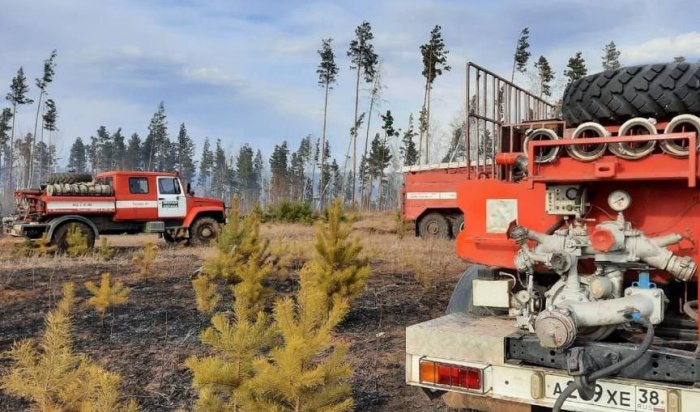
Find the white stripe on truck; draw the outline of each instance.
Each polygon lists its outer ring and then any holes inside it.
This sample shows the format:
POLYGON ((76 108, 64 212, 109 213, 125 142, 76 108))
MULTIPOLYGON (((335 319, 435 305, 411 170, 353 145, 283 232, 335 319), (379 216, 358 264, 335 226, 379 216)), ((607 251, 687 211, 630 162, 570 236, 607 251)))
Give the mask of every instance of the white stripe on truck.
POLYGON ((158 208, 158 201, 152 201, 138 200, 136 201, 117 201, 116 204, 117 208, 158 208))
POLYGON ((46 205, 47 211, 51 212, 72 211, 94 211, 113 212, 115 209, 115 205, 113 201, 48 201, 46 205))
POLYGON ((456 200, 457 196, 456 192, 406 192, 406 200, 456 200))

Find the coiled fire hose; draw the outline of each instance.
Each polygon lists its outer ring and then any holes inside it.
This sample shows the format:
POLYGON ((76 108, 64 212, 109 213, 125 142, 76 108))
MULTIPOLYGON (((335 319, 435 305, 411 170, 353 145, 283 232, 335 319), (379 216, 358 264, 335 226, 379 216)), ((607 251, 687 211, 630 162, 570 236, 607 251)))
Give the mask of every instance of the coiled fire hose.
POLYGON ((553 412, 559 412, 567 398, 575 391, 583 388, 588 385, 594 385, 596 380, 616 373, 641 358, 651 345, 654 335, 654 327, 648 319, 644 318, 633 320, 646 328, 646 334, 644 339, 640 345, 634 353, 618 362, 602 369, 596 371, 585 377, 577 377, 574 382, 566 387, 559 395, 553 407, 553 412))

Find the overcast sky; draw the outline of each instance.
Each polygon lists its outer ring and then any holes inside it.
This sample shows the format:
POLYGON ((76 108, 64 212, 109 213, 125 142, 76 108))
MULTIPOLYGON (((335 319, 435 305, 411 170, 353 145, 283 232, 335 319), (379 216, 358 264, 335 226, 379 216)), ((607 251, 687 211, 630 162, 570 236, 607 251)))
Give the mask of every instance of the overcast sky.
MULTIPOLYGON (((329 103, 329 138, 335 156, 346 151, 353 114, 354 79, 345 53, 356 26, 366 19, 373 25, 375 50, 380 56, 385 89, 380 111, 392 110, 398 127, 405 127, 409 114, 421 109, 423 81, 419 45, 428 40, 430 30, 437 24, 441 25, 453 70, 435 81, 432 109, 437 134, 446 133, 449 124, 464 108, 464 65, 469 59, 504 75, 510 74, 514 45, 521 28, 529 26, 532 57, 546 56, 560 76, 569 57, 581 50, 591 73, 599 70, 603 46, 612 39, 619 45, 623 65, 669 61, 680 54, 695 62, 700 58, 699 1, 568 0, 564 1, 527 0, 519 1, 378 0, 332 1, 178 1, 0 0, 0 91, 4 97, 19 66, 31 80, 41 75, 42 62, 54 48, 58 50, 56 77, 48 92, 58 105, 59 148, 64 154, 76 136, 90 137, 100 125, 144 136, 150 118, 160 101, 165 102, 171 137, 183 121, 200 149, 203 137, 221 138, 226 148, 236 150, 245 142, 269 154, 273 145, 286 138, 294 149, 304 135, 321 136, 323 91, 317 84, 318 49, 322 38, 332 37, 340 74, 329 103)), ((33 129, 33 107, 22 107, 17 131, 25 133, 33 129)), ((30 96, 36 98, 37 88, 32 87, 30 96)), ((515 79, 527 86, 526 77, 515 79)), ((368 109, 364 98, 360 108, 368 109)))

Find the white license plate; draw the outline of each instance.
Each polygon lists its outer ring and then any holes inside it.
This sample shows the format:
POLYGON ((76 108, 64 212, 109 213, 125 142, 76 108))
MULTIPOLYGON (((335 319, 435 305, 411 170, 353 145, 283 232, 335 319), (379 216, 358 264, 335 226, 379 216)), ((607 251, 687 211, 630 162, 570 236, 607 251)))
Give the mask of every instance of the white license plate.
MULTIPOLYGON (((568 398, 568 402, 600 406, 607 409, 633 411, 656 412, 666 412, 667 408, 667 392, 664 390, 654 389, 636 385, 629 385, 598 381, 596 384, 595 394, 591 400, 587 401, 581 399, 576 392, 568 398)), ((545 382, 546 397, 555 400, 568 384, 573 383, 573 378, 551 375, 546 375, 545 382)))

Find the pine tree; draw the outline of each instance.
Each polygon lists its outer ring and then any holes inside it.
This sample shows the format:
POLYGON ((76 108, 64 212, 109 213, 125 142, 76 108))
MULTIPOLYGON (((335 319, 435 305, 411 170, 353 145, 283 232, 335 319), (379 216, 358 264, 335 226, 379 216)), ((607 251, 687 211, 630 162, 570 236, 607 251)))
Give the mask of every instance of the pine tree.
POLYGON ((89 250, 87 242, 87 236, 83 232, 77 225, 72 224, 67 233, 66 242, 67 247, 66 250, 71 257, 75 257, 85 255, 89 250))
POLYGON ((240 149, 237 157, 236 166, 236 173, 238 180, 240 190, 241 200, 244 206, 244 210, 249 210, 258 201, 259 187, 259 181, 256 174, 253 156, 253 150, 248 144, 244 144, 240 149))
POLYGON ((12 106, 12 123, 10 139, 9 159, 8 163, 9 171, 9 185, 11 191, 14 187, 13 175, 14 163, 14 146, 15 122, 18 108, 23 105, 32 104, 33 100, 26 97, 29 90, 27 83, 27 80, 22 67, 20 67, 16 75, 12 80, 10 87, 10 91, 6 96, 6 100, 8 100, 12 106))
POLYGON ((114 158, 114 147, 112 137, 105 126, 100 126, 97 130, 97 137, 91 135, 91 143, 88 149, 89 156, 93 173, 110 170, 112 166, 114 158))
MULTIPOLYGON (((42 143, 43 141, 43 132, 44 130, 48 132, 48 145, 50 152, 52 149, 55 154, 55 144, 52 143, 52 133, 58 130, 57 126, 57 122, 58 116, 56 105, 54 100, 50 98, 45 101, 45 112, 42 118, 43 125, 42 134, 42 143)), ((54 170, 55 164, 55 158, 54 161, 50 166, 49 173, 54 170)), ((40 182, 46 174, 42 171, 39 175, 40 182)))
POLYGON ((125 158, 125 170, 130 170, 134 171, 139 170, 143 170, 142 155, 143 151, 141 139, 137 133, 133 133, 129 139, 126 151, 125 158))
POLYGON ((621 52, 618 50, 614 41, 612 41, 606 45, 604 49, 604 54, 602 57, 602 65, 604 70, 615 70, 621 67, 619 59, 621 52))
POLYGON ((359 127, 361 121, 358 115, 360 78, 362 74, 366 83, 372 83, 376 72, 376 66, 378 62, 378 57, 371 42, 374 38, 370 23, 364 20, 362 24, 356 27, 355 32, 356 37, 351 42, 346 55, 351 58, 351 63, 350 68, 356 70, 355 105, 353 126, 351 130, 352 150, 352 201, 354 204, 355 198, 356 179, 355 175, 357 168, 356 156, 357 154, 357 136, 359 127))
POLYGON ((260 150, 258 149, 255 156, 254 161, 254 171, 256 182, 256 187, 259 189, 255 195, 256 203, 260 198, 263 185, 264 162, 262 154, 260 150))
POLYGON ((221 144, 221 140, 217 138, 215 150, 213 156, 212 176, 211 189, 214 196, 223 199, 227 198, 230 193, 230 190, 233 183, 232 178, 232 170, 228 164, 226 154, 221 144))
POLYGON ((94 307, 100 316, 101 321, 103 321, 106 310, 112 306, 126 303, 130 292, 130 288, 124 287, 121 281, 110 282, 111 273, 103 273, 101 276, 101 281, 99 286, 91 281, 85 282, 84 285, 92 295, 87 301, 87 305, 94 307))
POLYGON ((10 155, 10 148, 8 144, 11 138, 8 132, 13 128, 9 125, 12 118, 12 110, 9 108, 4 108, 0 113, 0 179, 4 178, 4 168, 8 162, 10 155))
POLYGON ((275 303, 273 328, 279 331, 281 342, 264 355, 253 361, 255 376, 248 382, 246 406, 252 410, 300 411, 350 411, 354 405, 349 382, 352 376, 352 368, 345 360, 347 345, 335 342, 332 337, 333 330, 342 320, 348 310, 348 300, 362 290, 369 268, 357 265, 358 244, 348 242, 349 227, 342 224, 342 207, 339 199, 328 211, 328 224, 319 228, 315 246, 317 254, 300 272, 300 289, 295 302, 292 298, 282 298, 275 303))
MULTIPOLYGON (((218 244, 227 250, 219 253, 235 253, 242 248, 247 248, 250 254, 240 257, 231 268, 238 276, 239 282, 231 287, 234 298, 231 317, 226 313, 217 313, 211 319, 211 326, 200 335, 202 342, 210 346, 214 354, 204 357, 191 357, 185 362, 193 373, 193 385, 198 391, 198 400, 195 409, 204 411, 219 410, 232 411, 247 410, 248 391, 247 386, 256 371, 252 362, 272 345, 276 330, 271 326, 267 316, 263 310, 268 293, 262 283, 271 269, 271 264, 262 262, 261 257, 269 242, 259 236, 259 220, 255 214, 251 214, 242 222, 239 218, 236 204, 226 226, 232 225, 221 232, 227 234, 228 242, 237 242, 234 246, 218 244)), ((209 286, 199 288, 197 300, 207 300, 204 310, 212 306, 211 297, 216 295, 209 286)))
POLYGON ((416 165, 418 158, 418 154, 415 143, 414 139, 417 134, 414 129, 413 120, 413 115, 409 114, 408 126, 403 134, 402 141, 402 146, 400 150, 401 156, 403 159, 403 165, 407 166, 416 165))
MULTIPOLYGON (((316 71, 319 76, 318 85, 324 88, 324 107, 323 124, 320 155, 320 167, 322 171, 326 163, 325 151, 326 143, 327 116, 328 100, 329 91, 332 89, 332 85, 336 83, 339 68, 335 62, 335 56, 332 47, 332 38, 322 39, 322 46, 318 51, 321 61, 316 71)), ((324 183, 323 177, 321 177, 319 184, 320 189, 319 192, 323 191, 324 183)))
POLYGON ((581 51, 576 52, 575 56, 570 58, 568 62, 567 69, 565 69, 564 74, 568 79, 568 84, 569 84, 587 75, 587 69, 581 51))
POLYGON ((149 132, 143 144, 144 164, 147 171, 151 171, 154 170, 158 163, 159 157, 162 156, 162 151, 165 141, 168 140, 167 131, 167 124, 165 112, 164 102, 161 101, 157 110, 152 117, 149 124, 148 129, 149 132))
POLYGON ((530 45, 528 41, 529 37, 529 29, 530 28, 526 27, 521 30, 517 43, 516 48, 514 55, 513 67, 511 79, 513 83, 516 69, 519 73, 524 73, 527 69, 527 63, 531 54, 529 50, 530 45))
POLYGON ((31 187, 32 183, 33 175, 34 153, 34 149, 36 145, 36 137, 38 129, 39 117, 41 110, 42 97, 47 94, 46 88, 53 80, 55 65, 55 59, 57 56, 57 51, 54 49, 48 59, 44 60, 44 69, 43 78, 35 78, 35 83, 40 92, 37 105, 37 110, 34 129, 33 140, 31 146, 32 149, 30 165, 25 181, 28 187, 31 187))
POLYGON ((210 192, 210 184, 212 171, 214 164, 214 155, 210 148, 210 143, 208 138, 205 138, 203 147, 201 160, 199 163, 198 186, 204 190, 205 194, 210 192))
POLYGON ((158 246, 151 242, 147 242, 144 246, 143 250, 140 254, 133 257, 132 262, 138 269, 140 275, 145 276, 152 274, 152 267, 155 262, 157 256, 158 250, 158 246))
POLYGON ((112 148, 112 160, 110 170, 125 170, 126 160, 127 148, 125 144, 125 138, 121 132, 121 127, 116 132, 112 134, 111 138, 112 148))
POLYGON ((269 160, 271 175, 271 202, 274 206, 282 199, 286 198, 289 193, 289 172, 288 159, 289 151, 286 140, 280 145, 276 145, 269 160))
POLYGON ((196 170, 196 164, 193 160, 195 153, 195 147, 194 143, 188 134, 184 123, 181 123, 178 135, 177 146, 177 169, 182 179, 188 183, 194 183, 193 181, 196 170))
POLYGON ((70 312, 75 302, 74 285, 66 282, 63 286, 63 296, 56 308, 46 315, 46 328, 37 345, 28 340, 17 342, 4 355, 13 363, 6 369, 8 373, 0 377, 0 387, 9 394, 29 400, 35 410, 46 411, 96 411, 135 412, 138 408, 136 403, 132 401, 124 402, 118 391, 121 377, 116 373, 109 372, 84 355, 74 351, 70 330, 71 326, 70 312))
POLYGON ((196 304, 198 311, 204 314, 211 314, 218 304, 222 297, 220 293, 218 293, 218 289, 216 284, 212 282, 210 277, 206 275, 201 274, 192 281, 192 286, 195 293, 196 304))
POLYGON ((72 170, 79 173, 83 173, 86 171, 87 167, 86 149, 81 138, 77 137, 70 149, 69 161, 67 166, 69 170, 72 170))
MULTIPOLYGON (((380 64, 377 64, 377 68, 373 83, 370 92, 370 105, 368 111, 366 133, 363 151, 363 160, 368 156, 370 126, 373 112, 374 112, 374 106, 380 102, 383 88, 380 64)), ((360 189, 360 193, 365 193, 365 183, 367 183, 366 179, 362 179, 362 183, 360 189)))
POLYGON ((544 56, 540 56, 538 60, 534 65, 538 72, 540 91, 540 97, 545 96, 551 97, 551 82, 554 78, 554 73, 548 61, 544 56))
POLYGON ((422 109, 424 116, 421 120, 422 127, 421 128, 422 133, 420 137, 421 147, 420 151, 422 152, 422 144, 424 143, 425 151, 424 162, 429 163, 430 112, 431 94, 433 81, 444 72, 452 69, 447 63, 447 56, 449 52, 445 47, 444 40, 441 33, 441 26, 437 25, 430 33, 431 37, 428 43, 421 45, 420 49, 422 57, 423 67, 422 75, 426 78, 424 96, 424 101, 422 109))

